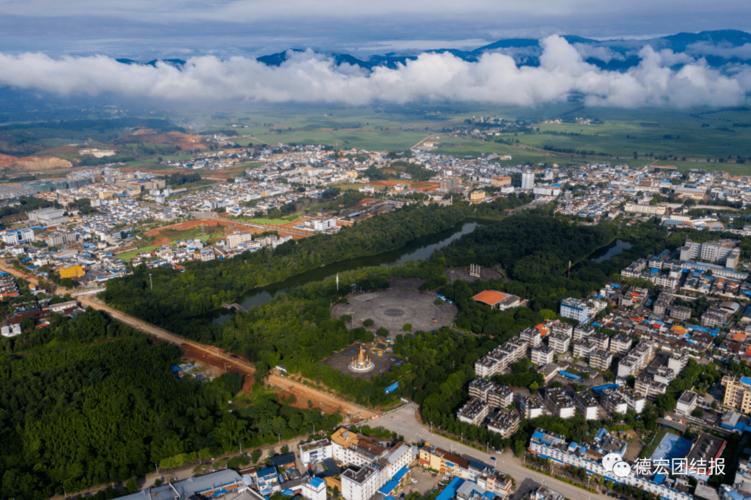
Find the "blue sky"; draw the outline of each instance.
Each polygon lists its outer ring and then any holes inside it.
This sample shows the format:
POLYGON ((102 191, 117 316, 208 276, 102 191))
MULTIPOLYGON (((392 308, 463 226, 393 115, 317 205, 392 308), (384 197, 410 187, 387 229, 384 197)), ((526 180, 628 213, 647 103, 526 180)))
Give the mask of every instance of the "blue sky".
POLYGON ((326 50, 345 50, 360 54, 378 51, 420 49, 438 46, 465 47, 500 38, 516 36, 543 36, 555 33, 577 34, 596 37, 639 36, 722 28, 751 29, 751 2, 744 0, 523 0, 247 0, 116 0, 0 0, 0 52, 42 51, 51 54, 80 54, 103 53, 115 56, 141 57, 204 54, 260 54, 292 47, 309 47, 326 50))

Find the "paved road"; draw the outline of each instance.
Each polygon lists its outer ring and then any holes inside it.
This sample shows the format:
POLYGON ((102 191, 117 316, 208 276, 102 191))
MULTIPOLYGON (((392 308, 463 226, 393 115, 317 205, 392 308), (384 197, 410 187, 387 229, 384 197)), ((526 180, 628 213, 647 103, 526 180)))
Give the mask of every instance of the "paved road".
POLYGON ((512 477, 518 487, 528 477, 535 481, 557 491, 570 499, 607 499, 612 497, 593 493, 527 468, 510 451, 502 454, 484 452, 434 433, 417 419, 417 404, 409 403, 373 419, 367 424, 371 426, 380 426, 402 435, 408 441, 416 442, 423 441, 452 452, 469 455, 489 464, 495 463, 496 468, 512 477), (496 457, 495 462, 491 459, 492 455, 496 457))

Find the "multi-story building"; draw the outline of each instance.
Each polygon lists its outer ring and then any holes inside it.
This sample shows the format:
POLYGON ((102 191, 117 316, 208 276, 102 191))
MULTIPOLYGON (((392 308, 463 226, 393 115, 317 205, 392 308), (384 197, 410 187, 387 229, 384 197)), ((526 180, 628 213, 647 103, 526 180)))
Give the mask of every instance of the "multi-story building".
POLYGON ((569 350, 571 340, 571 336, 564 333, 554 332, 549 336, 548 340, 548 344, 551 349, 556 353, 560 354, 565 353, 569 350))
POLYGON ((538 347, 531 350, 531 359, 532 363, 538 366, 545 365, 554 361, 555 352, 550 346, 546 345, 542 345, 538 347))
POLYGON ((496 385, 492 390, 488 392, 486 402, 490 408, 505 408, 513 404, 513 400, 514 394, 509 387, 501 385, 496 385))
POLYGON ((526 419, 531 420, 539 417, 543 415, 545 411, 545 407, 543 399, 537 394, 531 394, 531 395, 519 398, 519 408, 521 413, 526 419))
POLYGON ((655 377, 643 374, 636 378, 634 385, 634 393, 644 397, 653 398, 666 392, 667 388, 667 384, 656 379, 655 377))
POLYGON ((730 376, 724 376, 721 382, 725 389, 723 400, 723 405, 727 408, 735 410, 747 415, 751 414, 751 377, 742 377, 738 378, 730 376))
POLYGON ((535 176, 534 172, 523 172, 521 175, 521 188, 524 190, 533 190, 535 183, 535 176))
POLYGON ((536 348, 542 344, 542 335, 540 331, 536 328, 531 327, 523 330, 519 335, 519 339, 525 342, 532 348, 536 348))
POLYGON ((654 345, 650 342, 642 341, 627 354, 624 358, 619 361, 618 365, 617 376, 620 378, 624 378, 637 375, 654 357, 655 353, 654 345))
POLYGON ((358 469, 349 468, 342 473, 341 478, 342 495, 345 500, 368 500, 374 496, 383 485, 402 471, 407 469, 411 463, 416 459, 417 449, 404 443, 399 443, 385 453, 383 457, 371 463, 366 464, 358 469))
POLYGON ((627 399, 622 392, 616 389, 606 389, 600 393, 600 401, 604 409, 610 413, 615 414, 625 414, 628 410, 628 404, 627 399))
POLYGON ((430 470, 435 471, 444 476, 455 476, 461 478, 472 478, 469 461, 467 458, 439 448, 430 446, 424 446, 419 449, 418 456, 418 462, 420 466, 430 470))
POLYGON ((610 337, 603 333, 597 333, 589 337, 594 346, 598 350, 602 350, 607 351, 609 347, 610 341, 610 337))
POLYGON ((691 241, 687 240, 685 245, 680 250, 680 261, 686 261, 698 259, 706 262, 723 264, 727 267, 733 269, 738 265, 740 258, 740 253, 739 242, 734 240, 725 239, 701 243, 691 241))
POLYGON ((524 358, 526 354, 528 343, 516 336, 494 349, 489 353, 479 360, 475 362, 475 372, 478 377, 490 377, 496 374, 504 372, 510 365, 524 358))
POLYGON ((698 396, 694 391, 687 390, 682 393, 677 402, 676 407, 676 412, 682 415, 686 416, 690 415, 696 409, 698 401, 698 396))
POLYGON ((576 406, 574 401, 570 394, 562 387, 550 387, 545 389, 545 402, 550 412, 550 413, 563 419, 574 418, 576 411, 576 406))
POLYGON ((299 444, 299 450, 300 457, 302 464, 306 467, 313 464, 321 462, 327 459, 333 458, 333 446, 330 439, 327 438, 299 444))
POLYGON ((595 349, 594 345, 590 340, 586 340, 581 342, 575 342, 573 348, 573 353, 574 357, 583 359, 587 359, 595 349))
POLYGON ((606 350, 598 349, 593 351, 590 355, 589 360, 589 365, 593 368, 599 370, 608 370, 612 364, 613 358, 613 354, 606 350))
POLYGON ((595 334, 596 330, 592 327, 588 325, 578 325, 573 331, 573 342, 580 342, 585 340, 589 338, 595 334))
POLYGON ((590 391, 586 390, 576 394, 575 400, 577 408, 582 415, 584 416, 585 420, 598 420, 600 416, 600 406, 598 400, 590 391))
POLYGON ((681 321, 685 321, 691 319, 692 311, 690 307, 678 305, 672 305, 669 310, 669 316, 674 319, 680 320, 681 321))
POLYGON ((334 432, 331 437, 332 449, 332 456, 334 460, 342 464, 359 467, 372 462, 382 456, 387 450, 373 439, 351 431, 344 427, 341 427, 334 432))
POLYGON ((491 391, 496 388, 496 384, 490 380, 485 378, 475 378, 469 383, 468 390, 470 397, 480 399, 484 401, 488 401, 488 396, 491 391))
POLYGON ((592 299, 585 300, 574 298, 566 298, 561 301, 560 310, 561 317, 573 319, 581 323, 585 323, 590 321, 601 311, 605 309, 606 305, 604 302, 592 299))
POLYGON ((564 335, 570 339, 573 334, 574 326, 564 321, 556 320, 549 323, 549 327, 552 334, 559 334, 564 335))
MULTIPOLYGON (((621 456, 625 450, 625 444, 614 439, 606 433, 598 432, 602 444, 592 443, 592 445, 568 442, 562 437, 537 429, 531 436, 529 447, 529 452, 544 459, 585 469, 590 474, 612 477, 612 472, 604 469, 601 457, 611 452, 619 453, 621 456)), ((624 478, 620 478, 619 482, 638 488, 658 497, 670 500, 693 500, 693 495, 672 489, 665 483, 661 484, 655 483, 652 479, 634 474, 632 474, 624 478)))
POLYGON ((480 425, 488 415, 490 407, 485 401, 478 399, 472 398, 459 409, 457 413, 457 418, 461 421, 473 425, 480 425))
POLYGON ((632 389, 626 387, 622 387, 618 389, 618 390, 626 401, 628 409, 632 410, 637 414, 641 414, 644 410, 646 405, 647 399, 643 396, 638 394, 632 389))
POLYGON ((500 434, 503 438, 507 438, 517 432, 520 426, 521 418, 516 410, 512 408, 506 408, 495 411, 488 419, 487 427, 490 431, 500 434))
POLYGON ((618 334, 611 338, 610 343, 609 349, 611 353, 617 354, 621 354, 626 352, 630 349, 633 342, 630 336, 623 334, 618 334))
POLYGON ((327 496, 326 484, 324 480, 315 476, 302 486, 301 495, 308 500, 326 500, 327 496))

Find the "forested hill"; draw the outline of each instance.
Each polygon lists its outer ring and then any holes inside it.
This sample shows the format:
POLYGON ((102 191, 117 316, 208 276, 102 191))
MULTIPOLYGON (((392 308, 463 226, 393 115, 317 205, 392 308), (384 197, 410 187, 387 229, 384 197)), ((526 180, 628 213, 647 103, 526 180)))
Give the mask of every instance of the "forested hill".
POLYGON ((437 207, 439 206, 410 206, 391 213, 372 218, 342 230, 334 236, 318 235, 301 240, 288 242, 274 250, 265 250, 244 254, 228 260, 192 264, 183 272, 161 269, 151 270, 137 269, 133 275, 110 281, 104 296, 107 302, 123 310, 164 327, 183 332, 189 329, 185 322, 186 318, 203 315, 228 303, 238 301, 243 294, 257 287, 281 281, 292 276, 327 265, 354 258, 369 256, 399 249, 415 240, 454 228, 468 216, 469 212, 466 206, 437 207), (153 290, 149 285, 149 273, 152 274, 153 290))
POLYGON ((225 376, 206 384, 174 377, 169 366, 180 359, 177 347, 153 341, 97 312, 89 311, 72 320, 58 318, 44 331, 13 339, 0 339, 0 498, 43 498, 113 480, 127 480, 153 470, 155 464, 177 463, 182 454, 197 452, 206 457, 242 445, 246 448, 295 436, 314 427, 319 429, 334 426, 336 418, 321 416, 318 412, 297 410, 282 406, 272 399, 260 397, 230 413, 226 403, 239 391, 242 382, 239 377, 225 376))

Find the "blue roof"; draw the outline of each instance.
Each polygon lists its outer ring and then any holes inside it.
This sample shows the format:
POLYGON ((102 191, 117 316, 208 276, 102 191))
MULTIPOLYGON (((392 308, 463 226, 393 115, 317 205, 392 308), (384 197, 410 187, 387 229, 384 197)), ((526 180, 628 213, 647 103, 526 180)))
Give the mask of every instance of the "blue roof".
POLYGON ((750 385, 751 385, 751 377, 746 376, 742 376, 740 379, 740 380, 743 384, 750 385))
POLYGON ((452 500, 456 495, 458 488, 463 484, 464 480, 458 477, 454 477, 446 487, 441 492, 436 498, 436 500, 452 500))
POLYGON ((270 466, 261 469, 257 471, 257 476, 260 477, 264 477, 270 475, 276 475, 277 471, 276 467, 270 466))
POLYGON ((389 494, 398 486, 402 479, 407 473, 410 469, 406 466, 404 466, 388 481, 381 487, 378 491, 384 495, 384 496, 389 494))
POLYGON ((567 371, 562 370, 558 373, 564 377, 574 380, 579 380, 582 378, 578 375, 574 374, 567 371))
POLYGON ((619 385, 614 383, 608 383, 610 384, 605 384, 597 386, 592 387, 592 391, 596 393, 600 393, 606 390, 611 389, 615 389, 619 387, 619 385))
POLYGON ((316 476, 315 476, 310 480, 310 484, 315 487, 318 487, 325 482, 320 478, 316 476))

